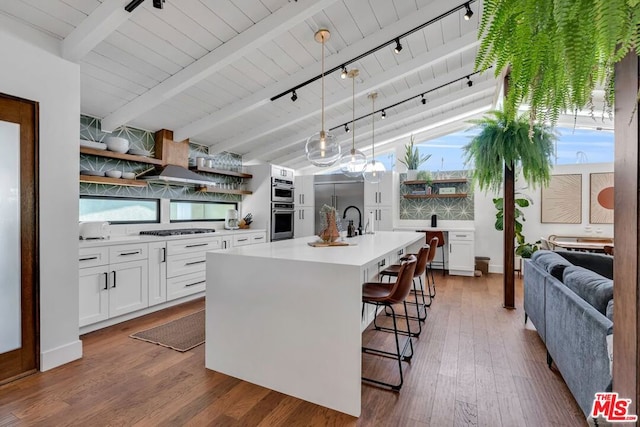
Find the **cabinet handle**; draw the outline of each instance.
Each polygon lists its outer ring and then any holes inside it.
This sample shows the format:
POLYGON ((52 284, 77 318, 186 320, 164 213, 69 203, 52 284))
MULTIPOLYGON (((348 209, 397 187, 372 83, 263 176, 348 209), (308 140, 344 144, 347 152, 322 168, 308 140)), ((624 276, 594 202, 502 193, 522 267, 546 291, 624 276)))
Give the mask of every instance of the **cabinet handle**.
POLYGON ((382 220, 381 211, 382 210, 378 210, 379 214, 379 216, 378 220, 381 221, 382 220))
POLYGON ((238 239, 238 242, 243 242, 249 240, 246 238, 242 239, 238 239))
POLYGON ((96 256, 92 256, 94 257, 90 257, 80 258, 79 261, 82 261, 95 260, 99 258, 96 256))
POLYGON ((401 249, 397 252, 397 256, 398 254, 399 256, 404 254, 404 250, 402 249, 401 249))
POLYGON ((116 288, 116 271, 114 271, 116 270, 112 271, 113 275, 113 283, 112 288, 116 288))
POLYGON ((452 251, 452 247, 451 242, 449 245, 450 249, 450 254, 452 251))
POLYGON ((304 201, 305 199, 304 194, 300 195, 302 196, 302 203, 304 206, 304 201))
POLYGON ((185 266, 189 266, 199 264, 204 263, 207 261, 205 260, 199 260, 201 261, 197 261, 189 262, 185 263, 185 266))
POLYGON ((197 285, 204 283, 206 283, 206 280, 202 281, 201 281, 185 285, 185 287, 189 287, 197 285))
POLYGON ((108 272, 104 272, 103 275, 104 273, 105 284, 103 290, 108 290, 108 272))
POLYGON ((382 194, 381 192, 377 193, 379 194, 379 203, 382 204, 382 194))
POLYGON ((198 244, 186 245, 185 248, 191 248, 195 247, 208 246, 208 243, 200 243, 202 244, 198 244))
POLYGON ((140 251, 133 251, 135 252, 130 252, 120 253, 119 256, 124 256, 135 255, 140 253, 140 251))
POLYGON ((304 214, 304 210, 301 210, 302 216, 303 221, 305 218, 304 214))
POLYGON ((382 267, 386 265, 386 260, 384 259, 378 262, 378 267, 382 267))
POLYGON ((261 237, 254 237, 254 240, 260 240, 264 239, 264 236, 259 236, 261 237))
POLYGON ((162 258, 161 263, 165 263, 166 261, 166 248, 162 247, 164 248, 160 248, 162 249, 162 258))

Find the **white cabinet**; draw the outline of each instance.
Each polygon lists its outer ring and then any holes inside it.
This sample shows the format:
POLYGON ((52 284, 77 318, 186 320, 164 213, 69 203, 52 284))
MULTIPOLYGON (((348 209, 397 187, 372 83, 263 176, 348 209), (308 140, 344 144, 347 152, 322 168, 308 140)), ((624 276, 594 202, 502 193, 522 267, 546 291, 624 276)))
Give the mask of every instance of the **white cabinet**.
MULTIPOLYGON (((373 216, 373 231, 393 231, 393 208, 390 206, 366 206, 364 216, 365 216, 364 220, 365 227, 370 218, 369 214, 371 213, 373 216)), ((366 231, 370 231, 370 225, 368 229, 363 230, 366 231)))
POLYGON ((233 247, 233 237, 230 235, 224 235, 226 236, 221 236, 220 247, 222 249, 229 249, 233 247))
POLYGON ((379 183, 373 184, 365 181, 364 188, 364 206, 391 206, 393 203, 394 191, 394 187, 393 183, 394 179, 393 173, 389 172, 384 175, 379 183))
POLYGON ((314 200, 314 175, 300 175, 295 177, 295 206, 314 206, 315 201, 314 200))
POLYGON ((254 233, 251 233, 250 236, 251 244, 258 244, 265 243, 266 241, 266 232, 258 232, 254 233))
POLYGON ((166 241, 148 243, 148 260, 149 306, 151 306, 162 303, 167 301, 167 295, 166 288, 167 284, 166 241))
POLYGON ((293 181, 294 179, 294 170, 292 169, 280 166, 272 165, 271 168, 271 175, 272 177, 281 178, 286 178, 293 181))
POLYGON ((222 237, 203 237, 201 238, 194 238, 171 240, 167 242, 167 300, 170 300, 181 297, 204 291, 206 287, 206 251, 220 249, 222 244, 222 237))
POLYGON ((306 237, 314 235, 314 207, 308 206, 296 206, 295 210, 294 225, 294 238, 302 237, 306 237))
POLYGON ((79 261, 80 265, 79 278, 79 325, 84 326, 148 307, 148 272, 147 251, 148 247, 146 243, 125 245, 116 245, 106 248, 83 248, 79 250, 79 261))
POLYGON ((449 254, 448 266, 449 274, 456 275, 473 276, 474 272, 474 264, 475 260, 474 255, 474 233, 470 231, 461 232, 451 231, 448 232, 449 254))

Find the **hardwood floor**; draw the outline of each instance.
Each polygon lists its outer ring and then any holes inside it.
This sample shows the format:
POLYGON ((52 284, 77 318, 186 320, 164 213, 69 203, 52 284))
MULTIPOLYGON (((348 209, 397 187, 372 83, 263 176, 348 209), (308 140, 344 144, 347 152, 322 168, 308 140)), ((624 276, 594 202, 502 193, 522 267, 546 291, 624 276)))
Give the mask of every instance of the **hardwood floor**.
MULTIPOLYGON (((83 336, 84 355, 82 359, 50 371, 33 375, 0 387, 0 426, 26 425, 141 426, 326 426, 476 426, 585 426, 584 417, 557 371, 547 369, 544 346, 532 326, 523 326, 522 281, 516 280, 516 310, 502 309, 502 276, 493 274, 479 279, 436 275, 437 294, 420 338, 414 340, 415 356, 405 367, 405 383, 399 394, 364 385, 362 389, 362 415, 358 419, 208 370, 204 369, 204 345, 184 353, 129 338, 129 334, 202 309, 205 301, 194 301, 83 336)), ((393 361, 365 354, 363 358, 363 374, 395 380, 393 361)), ((391 344, 392 334, 366 330, 362 341, 372 345, 391 344)))

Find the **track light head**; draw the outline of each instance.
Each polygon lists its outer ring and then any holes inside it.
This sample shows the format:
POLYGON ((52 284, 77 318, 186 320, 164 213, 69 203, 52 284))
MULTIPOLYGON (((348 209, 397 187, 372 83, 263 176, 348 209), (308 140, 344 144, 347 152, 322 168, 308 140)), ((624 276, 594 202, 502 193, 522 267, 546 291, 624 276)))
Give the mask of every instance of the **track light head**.
POLYGON ((467 76, 467 85, 468 87, 472 87, 473 86, 473 82, 470 78, 470 76, 467 76))
POLYGON ((154 7, 159 9, 163 9, 163 5, 165 1, 166 0, 153 0, 153 5, 154 7))
POLYGON ((346 79, 347 75, 348 77, 348 73, 346 67, 343 64, 342 69, 340 76, 342 79, 346 79))
POLYGON ((130 13, 140 5, 144 0, 132 0, 131 2, 126 5, 124 9, 128 12, 130 13))
POLYGON ((421 102, 424 106, 425 105, 427 101, 425 97, 424 98, 424 94, 422 94, 421 97, 421 102))
POLYGON ((291 100, 293 102, 295 102, 298 98, 297 94, 295 90, 292 91, 291 100))
POLYGON ((344 127, 345 132, 348 133, 350 132, 350 127, 349 129, 348 124, 345 124, 344 127))
POLYGON ((400 39, 398 38, 395 39, 396 45, 394 49, 394 51, 397 55, 398 54, 402 51, 403 47, 400 42, 400 39))
POLYGON ((385 119, 386 117, 386 111, 384 110, 382 110, 381 115, 381 119, 385 119))
POLYGON ((464 15, 464 19, 468 21, 469 20, 470 20, 473 15, 473 11, 471 10, 469 2, 465 4, 466 11, 464 15))

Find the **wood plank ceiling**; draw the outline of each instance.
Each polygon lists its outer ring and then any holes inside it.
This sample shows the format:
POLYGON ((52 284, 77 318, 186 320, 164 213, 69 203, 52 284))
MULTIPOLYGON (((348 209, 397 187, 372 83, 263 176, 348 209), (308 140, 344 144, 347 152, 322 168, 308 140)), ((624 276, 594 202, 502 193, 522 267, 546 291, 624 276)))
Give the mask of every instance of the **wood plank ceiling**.
MULTIPOLYGON (((163 128, 174 130, 176 139, 187 138, 210 147, 211 152, 230 151, 242 154, 247 161, 269 161, 296 168, 309 167, 304 157, 305 138, 320 130, 320 80, 297 89, 298 100, 292 103, 290 93, 272 102, 270 98, 321 73, 321 45, 314 40, 314 32, 321 27, 332 31, 326 46, 325 70, 336 67, 466 2, 461 0, 427 0, 167 0, 162 10, 154 8, 151 0, 147 0, 130 14, 123 9, 130 0, 1 0, 0 18, 56 42, 57 54, 81 64, 81 113, 103 119, 105 131, 125 124, 153 131, 163 128)), ((377 114, 375 138, 377 151, 393 147, 392 142, 405 143, 412 132, 420 137, 451 132, 468 118, 490 108, 498 85, 491 72, 472 76, 473 86, 467 86, 466 76, 472 73, 478 44, 477 35, 481 1, 472 1, 472 20, 463 20, 464 8, 400 40, 404 49, 396 55, 390 45, 347 66, 361 70, 356 82, 356 116, 367 114, 373 108, 366 94, 377 90, 376 110, 429 91, 424 106, 419 98, 389 109, 383 122, 377 114)), ((326 130, 352 120, 351 80, 340 78, 340 71, 325 76, 326 130)), ((371 143, 371 118, 356 122, 356 145, 367 152, 371 143)), ((334 131, 346 150, 352 138, 341 127, 334 131)))

